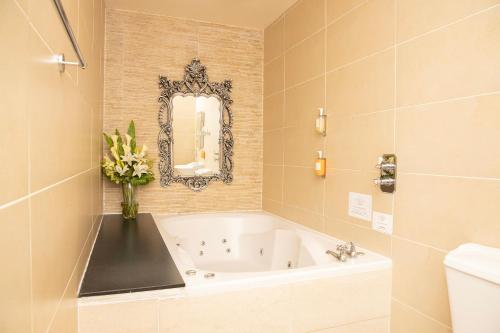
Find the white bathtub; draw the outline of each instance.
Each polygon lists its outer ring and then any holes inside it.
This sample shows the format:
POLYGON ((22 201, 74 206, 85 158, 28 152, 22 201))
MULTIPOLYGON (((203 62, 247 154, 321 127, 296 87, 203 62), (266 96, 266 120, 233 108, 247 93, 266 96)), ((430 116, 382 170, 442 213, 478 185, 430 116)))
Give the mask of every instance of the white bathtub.
POLYGON ((391 263, 389 259, 364 249, 365 255, 341 263, 324 252, 344 242, 267 213, 218 213, 207 214, 164 216, 155 216, 155 220, 173 258, 186 283, 185 287, 179 288, 80 298, 78 302, 79 333, 107 332, 188 333, 204 332, 231 333, 289 333, 350 332, 355 333, 378 332, 389 333, 391 298, 391 263), (195 271, 196 275, 187 275, 186 271, 195 271), (209 273, 214 275, 209 278, 204 277, 209 273))
POLYGON ((259 212, 219 213, 166 216, 156 215, 155 220, 166 244, 186 284, 186 288, 198 288, 255 283, 262 284, 267 282, 271 283, 310 279, 378 270, 392 267, 390 259, 364 249, 358 249, 365 254, 354 258, 350 258, 345 262, 341 262, 326 253, 327 250, 335 250, 337 245, 345 242, 307 228, 269 213, 259 212))

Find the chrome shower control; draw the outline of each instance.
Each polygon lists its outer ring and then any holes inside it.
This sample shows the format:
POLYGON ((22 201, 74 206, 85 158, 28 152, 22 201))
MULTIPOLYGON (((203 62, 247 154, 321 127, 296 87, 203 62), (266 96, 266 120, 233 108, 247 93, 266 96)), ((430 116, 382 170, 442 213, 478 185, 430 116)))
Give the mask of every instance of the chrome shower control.
POLYGON ((394 154, 385 154, 378 158, 378 162, 375 167, 380 170, 380 177, 374 180, 374 184, 379 186, 382 192, 391 193, 395 192, 396 178, 396 172, 397 168, 396 157, 394 154))
POLYGON ((376 178, 378 179, 374 179, 374 183, 375 185, 386 186, 390 186, 395 184, 395 180, 390 178, 384 179, 376 178))

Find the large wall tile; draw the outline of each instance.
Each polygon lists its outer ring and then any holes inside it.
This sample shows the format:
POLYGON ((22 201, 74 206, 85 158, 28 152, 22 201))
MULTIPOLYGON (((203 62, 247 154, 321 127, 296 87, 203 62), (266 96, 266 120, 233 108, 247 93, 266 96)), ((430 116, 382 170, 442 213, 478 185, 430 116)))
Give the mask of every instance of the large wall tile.
POLYGON ((500 156, 492 152, 492 148, 500 139, 500 132, 497 125, 500 121, 500 94, 495 94, 441 103, 405 108, 398 111, 396 132, 397 154, 400 161, 399 170, 403 172, 417 172, 422 173, 461 176, 472 176, 500 178, 500 156))
POLYGON ((338 169, 349 169, 369 171, 377 170, 374 167, 377 162, 378 157, 385 153, 392 153, 394 150, 394 141, 393 137, 394 129, 394 111, 385 111, 355 117, 333 116, 328 117, 328 125, 330 134, 327 138, 327 156, 330 162, 328 166, 338 169))
POLYGON ((327 33, 327 70, 332 70, 338 67, 387 48, 394 44, 394 40, 395 0, 375 0, 368 1, 363 5, 357 8, 348 15, 328 26, 327 33))
POLYGON ((278 93, 270 96, 264 99, 263 104, 264 111, 263 124, 263 130, 266 131, 276 129, 283 127, 284 111, 284 93, 278 93))
POLYGON ((451 323, 446 280, 443 261, 446 253, 402 239, 394 237, 392 241, 393 277, 393 296, 397 299, 411 306, 421 312, 449 326, 451 323))
POLYGON ((0 123, 0 151, 8 163, 0 163, 0 181, 4 190, 0 191, 0 205, 28 194, 28 128, 26 88, 28 43, 29 33, 29 26, 22 13, 13 0, 7 0, 0 3, 0 13, 2 13, 2 20, 0 20, 0 39, 8 51, 0 52, 0 70, 2 74, 2 80, 0 80, 0 110, 2 110, 2 119, 0 123))
POLYGON ((327 22, 328 24, 335 20, 339 19, 343 15, 347 14, 350 11, 354 9, 358 6, 367 1, 365 0, 327 0, 327 22))
POLYGON ((266 28, 264 32, 264 63, 266 64, 273 59, 283 54, 284 50, 284 36, 283 32, 284 26, 284 21, 283 17, 281 17, 271 25, 266 28))
POLYGON ((286 203, 280 207, 279 215, 289 220, 303 225, 307 227, 321 232, 326 231, 324 226, 325 222, 323 217, 321 213, 315 213, 308 209, 289 205, 286 203))
POLYGON ((327 74, 326 88, 327 98, 327 109, 329 113, 343 115, 352 115, 390 109, 394 106, 394 95, 395 89, 394 72, 395 68, 394 63, 394 48, 383 52, 341 69, 331 72, 327 74))
POLYGON ((326 180, 325 216, 328 217, 343 220, 349 222, 363 225, 371 228, 371 222, 355 218, 348 215, 349 203, 349 192, 353 192, 371 195, 372 199, 373 210, 387 214, 392 214, 393 204, 393 195, 382 192, 378 187, 373 185, 373 179, 377 178, 380 174, 376 171, 370 172, 364 172, 352 170, 343 170, 333 169, 329 171, 329 176, 326 180))
POLYGON ((292 315, 295 332, 307 332, 375 318, 387 316, 390 312, 391 270, 355 274, 331 278, 300 282, 292 285, 292 315), (344 305, 339 308, 339 304, 344 305))
POLYGON ((325 16, 324 12, 325 6, 325 0, 299 0, 285 14, 284 38, 285 43, 284 45, 286 50, 295 44, 317 32, 325 26, 325 16))
POLYGON ((308 122, 312 125, 307 127, 301 126, 285 128, 284 133, 284 164, 288 166, 296 166, 309 167, 313 166, 318 155, 317 151, 324 151, 324 146, 325 138, 317 133, 313 125, 315 120, 308 122))
POLYGON ((463 0, 459 1, 453 0, 429 1, 413 0, 399 0, 397 6, 397 40, 400 42, 427 32, 440 27, 494 5, 500 3, 498 0, 463 0))
POLYGON ((318 214, 322 214, 323 206, 323 193, 324 179, 315 175, 313 168, 297 167, 293 167, 285 166, 284 183, 284 204, 300 208, 311 211, 318 214))
POLYGON ((277 130, 270 131, 268 132, 264 132, 264 149, 263 156, 264 154, 263 160, 264 164, 269 164, 278 165, 283 164, 283 132, 282 128, 277 130))
POLYGON ((498 23, 500 19, 500 5, 494 9, 469 18, 435 32, 416 39, 398 46, 397 55, 397 91, 398 105, 403 106, 498 91, 500 90, 500 67, 497 60, 500 56, 500 29, 498 23))
POLYGON ((38 194, 31 199, 32 213, 32 262, 34 321, 34 330, 37 332, 46 330, 61 298, 92 227, 92 222, 90 198, 90 173, 86 173, 38 194))
POLYGON ((291 49, 285 54, 285 87, 288 88, 313 78, 324 73, 324 67, 325 55, 324 49, 325 45, 324 40, 324 29, 291 49))
POLYGON ((0 317, 0 332, 21 333, 31 332, 31 295, 30 288, 31 284, 30 267, 30 235, 29 212, 28 199, 16 204, 0 210, 0 225, 1 229, 0 238, 1 249, 0 254, 0 262, 3 274, 0 275, 0 291, 2 295, 0 299, 0 310, 2 314, 0 317))
POLYGON ((390 317, 384 317, 382 318, 373 319, 352 324, 349 324, 323 330, 315 331, 312 333, 375 333, 389 333, 390 329, 390 317))
POLYGON ((290 89, 286 90, 285 97, 286 104, 284 126, 287 127, 300 127, 314 130, 315 122, 319 114, 319 108, 324 107, 325 93, 325 77, 322 76, 290 89))
POLYGON ((412 308, 398 301, 393 301, 391 311, 391 326, 390 333, 397 333, 452 333, 452 329, 416 311, 412 308))
POLYGON ((284 89, 284 57, 279 57, 264 66, 264 98, 272 94, 280 91, 284 89))
POLYGON ((103 304, 98 306, 87 305, 79 306, 79 333, 158 333, 158 300, 145 300, 143 301, 103 304))
POLYGON ((33 31, 30 36, 30 76, 28 80, 28 87, 30 94, 28 101, 30 137, 31 183, 31 190, 37 190, 44 187, 90 168, 90 118, 91 110, 82 99, 72 80, 66 75, 60 75, 57 64, 48 62, 51 57, 51 52, 33 31))
POLYGON ((398 178, 398 189, 395 200, 395 221, 394 231, 396 235, 446 250, 451 250, 463 243, 470 242, 475 242, 500 248, 500 225, 497 220, 500 210, 498 203, 492 199, 500 196, 500 181, 496 180, 443 177, 427 175, 412 175, 400 174, 398 178))
POLYGON ((270 199, 279 202, 281 202, 283 198, 283 166, 265 165, 264 163, 263 170, 263 192, 262 194, 263 198, 270 199))

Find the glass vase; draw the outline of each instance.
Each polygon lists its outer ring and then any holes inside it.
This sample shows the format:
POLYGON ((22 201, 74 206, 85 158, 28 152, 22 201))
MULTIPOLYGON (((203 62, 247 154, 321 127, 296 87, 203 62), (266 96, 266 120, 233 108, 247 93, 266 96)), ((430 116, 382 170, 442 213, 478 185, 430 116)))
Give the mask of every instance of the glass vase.
POLYGON ((122 188, 123 200, 121 204, 122 206, 122 216, 125 221, 135 220, 137 215, 138 209, 138 204, 135 200, 135 193, 136 187, 130 183, 123 183, 122 188))

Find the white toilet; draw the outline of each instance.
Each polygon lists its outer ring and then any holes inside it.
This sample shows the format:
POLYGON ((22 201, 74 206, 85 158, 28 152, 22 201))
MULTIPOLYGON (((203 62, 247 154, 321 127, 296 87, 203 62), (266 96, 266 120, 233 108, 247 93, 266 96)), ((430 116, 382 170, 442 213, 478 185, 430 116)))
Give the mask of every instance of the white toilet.
POLYGON ((500 333, 500 249, 469 243, 460 246, 448 254, 444 261, 446 271, 453 327, 453 333, 500 333))

